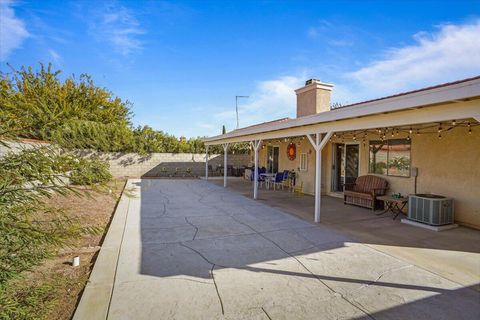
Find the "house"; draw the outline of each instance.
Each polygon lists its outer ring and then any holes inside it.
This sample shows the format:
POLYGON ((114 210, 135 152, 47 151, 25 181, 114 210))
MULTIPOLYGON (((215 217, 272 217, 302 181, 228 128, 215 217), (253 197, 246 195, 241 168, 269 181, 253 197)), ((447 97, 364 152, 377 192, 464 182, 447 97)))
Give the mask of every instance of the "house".
MULTIPOLYGON (((292 170, 296 171, 296 184, 302 187, 304 192, 315 196, 315 221, 320 223, 321 209, 321 195, 342 196, 344 182, 353 182, 360 175, 372 174, 381 176, 389 182, 389 193, 431 193, 452 197, 455 202, 455 218, 458 223, 480 229, 480 76, 471 78, 335 108, 331 108, 330 96, 334 86, 314 79, 306 81, 305 86, 296 90, 297 100, 297 114, 295 119, 285 118, 238 129, 224 134, 203 139, 206 145, 223 144, 226 151, 231 143, 251 142, 253 161, 258 167, 266 167, 269 172, 292 170)), ((258 195, 258 183, 253 183, 255 199, 258 195)))

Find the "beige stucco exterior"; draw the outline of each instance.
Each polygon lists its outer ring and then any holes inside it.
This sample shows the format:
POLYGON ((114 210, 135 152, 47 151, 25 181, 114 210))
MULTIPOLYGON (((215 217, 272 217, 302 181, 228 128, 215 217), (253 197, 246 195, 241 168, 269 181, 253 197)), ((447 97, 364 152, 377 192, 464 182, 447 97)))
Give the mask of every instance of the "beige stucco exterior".
MULTIPOLYGON (((480 229, 480 130, 474 130, 469 135, 466 127, 459 127, 443 134, 440 140, 436 134, 412 134, 411 145, 411 167, 418 167, 417 188, 417 193, 427 193, 438 194, 451 197, 455 200, 455 216, 458 223, 480 229)), ((303 183, 303 191, 308 194, 314 194, 315 164, 315 150, 307 139, 300 140, 296 137, 297 157, 292 161, 287 158, 287 149, 290 139, 272 142, 265 141, 264 145, 279 145, 279 171, 286 170, 294 170, 297 174, 298 184, 303 183), (308 166, 306 171, 299 171, 301 153, 307 153, 308 166)), ((333 139, 331 143, 327 144, 322 153, 322 194, 331 194, 332 168, 333 161, 332 150, 332 143, 342 141, 333 139)), ((398 192, 405 194, 414 193, 414 177, 398 177, 379 175, 388 180, 390 186, 389 193, 398 192)), ((378 136, 372 135, 367 137, 365 144, 346 139, 345 143, 358 143, 360 148, 359 157, 359 175, 368 174, 369 166, 369 159, 368 140, 379 140, 378 136)), ((266 166, 267 157, 266 148, 262 148, 259 153, 259 160, 260 166, 266 166)), ((407 136, 401 134, 393 138, 404 138, 407 136)))
POLYGON ((297 118, 300 117, 317 114, 323 112, 330 111, 330 105, 331 93, 333 85, 322 83, 317 80, 309 80, 313 82, 306 86, 296 90, 297 100, 297 118))
MULTIPOLYGON (((315 149, 306 136, 312 137, 312 142, 322 134, 333 139, 327 144, 322 143, 317 139, 318 148, 322 148, 321 194, 339 195, 331 192, 332 170, 332 143, 336 142, 334 136, 345 136, 345 143, 359 143, 348 138, 355 134, 369 132, 364 145, 360 140, 359 147, 359 175, 367 174, 369 169, 369 140, 379 140, 378 129, 406 132, 403 137, 408 134, 409 128, 420 128, 433 125, 429 133, 413 134, 411 142, 411 156, 410 167, 418 167, 417 193, 426 193, 439 194, 454 198, 456 221, 462 224, 480 228, 480 83, 480 76, 354 104, 329 111, 328 99, 331 85, 321 83, 313 79, 306 82, 305 87, 296 90, 297 98, 297 119, 284 119, 263 123, 240 129, 221 135, 203 139, 207 145, 248 141, 265 144, 272 144, 280 146, 279 170, 294 170, 297 174, 297 182, 302 185, 305 193, 316 194, 315 221, 320 220, 320 193, 315 193, 315 149), (436 128, 439 124, 451 124, 453 119, 463 122, 463 126, 447 127, 440 140, 437 135, 436 128), (297 158, 292 161, 287 158, 287 144, 293 141, 297 144, 297 158), (299 171, 300 153, 306 153, 308 158, 308 170, 299 171), (474 126, 472 134, 468 134, 465 120, 474 126), (317 96, 320 91, 325 97, 317 96)), ((406 194, 414 193, 414 177, 396 177, 381 175, 391 184, 388 193, 399 192, 406 194)), ((266 149, 261 149, 259 157, 260 166, 266 166, 266 149)), ((390 150, 398 154, 405 151, 407 147, 398 145, 390 150)), ((402 135, 395 134, 394 138, 402 138, 402 135)), ((376 157, 385 156, 380 153, 376 157)), ((408 169, 402 169, 408 174, 408 169)))

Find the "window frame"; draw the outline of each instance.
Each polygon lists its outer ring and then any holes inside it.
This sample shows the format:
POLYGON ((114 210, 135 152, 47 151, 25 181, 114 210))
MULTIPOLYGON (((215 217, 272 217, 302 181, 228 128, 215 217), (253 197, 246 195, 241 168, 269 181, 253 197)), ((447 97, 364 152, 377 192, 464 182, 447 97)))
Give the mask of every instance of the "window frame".
POLYGON ((377 140, 369 140, 368 149, 368 155, 369 153, 368 162, 368 174, 374 174, 386 176, 405 178, 410 178, 411 176, 412 161, 411 152, 411 139, 401 138, 397 138, 395 139, 386 139, 385 141, 377 140), (390 158, 390 151, 391 141, 403 141, 403 144, 407 144, 410 146, 409 150, 409 156, 408 175, 400 175, 390 174, 389 166, 390 158), (386 169, 386 173, 382 173, 372 172, 371 153, 370 146, 371 148, 372 143, 377 144, 382 143, 382 142, 386 145, 387 149, 386 169))
POLYGON ((299 158, 300 162, 299 167, 299 171, 305 172, 303 171, 308 171, 308 154, 305 152, 302 153, 301 152, 299 158), (304 166, 301 165, 304 164, 304 166))

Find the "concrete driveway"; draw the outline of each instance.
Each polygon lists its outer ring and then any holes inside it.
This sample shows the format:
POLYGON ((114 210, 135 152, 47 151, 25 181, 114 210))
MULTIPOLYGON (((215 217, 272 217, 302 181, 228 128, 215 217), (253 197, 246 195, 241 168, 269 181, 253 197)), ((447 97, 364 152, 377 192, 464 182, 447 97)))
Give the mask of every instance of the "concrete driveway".
POLYGON ((463 286, 438 275, 354 241, 327 226, 313 224, 208 182, 199 180, 128 180, 129 196, 124 194, 77 312, 74 318, 143 319, 411 319, 480 319, 480 295, 478 289, 463 286), (102 310, 94 313, 95 308, 102 310))

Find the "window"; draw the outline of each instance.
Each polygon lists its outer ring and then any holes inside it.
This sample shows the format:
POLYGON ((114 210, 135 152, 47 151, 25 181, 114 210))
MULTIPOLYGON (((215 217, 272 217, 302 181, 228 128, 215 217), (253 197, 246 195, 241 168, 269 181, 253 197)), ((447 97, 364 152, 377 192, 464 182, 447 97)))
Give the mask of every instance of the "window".
POLYGON ((301 153, 300 156, 300 164, 299 171, 307 171, 308 167, 307 154, 305 153, 301 153))
POLYGON ((392 139, 385 141, 370 141, 369 146, 369 172, 371 173, 382 174, 391 176, 410 177, 410 157, 411 147, 410 140, 404 139, 392 139))

